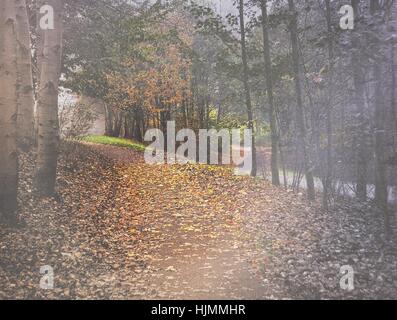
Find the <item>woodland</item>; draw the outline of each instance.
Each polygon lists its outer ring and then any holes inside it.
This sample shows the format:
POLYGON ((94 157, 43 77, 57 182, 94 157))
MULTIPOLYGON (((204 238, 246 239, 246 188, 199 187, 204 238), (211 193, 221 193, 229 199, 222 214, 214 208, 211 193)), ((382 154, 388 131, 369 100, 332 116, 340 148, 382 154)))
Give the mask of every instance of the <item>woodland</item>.
MULTIPOLYGON (((173 0, 1 0, 0 11, 0 299, 397 299, 397 102, 396 93, 397 1, 391 0, 173 0), (222 161, 216 165, 202 159, 186 163, 148 164, 143 156, 150 142, 145 137, 149 129, 162 131, 165 142, 164 156, 171 147, 166 126, 174 122, 176 131, 189 128, 198 150, 202 145, 198 138, 200 129, 228 132, 249 130, 251 166, 244 176, 234 174, 237 163, 222 161)), ((212 158, 223 158, 226 149, 220 145, 212 158)), ((240 145, 231 145, 241 155, 248 151, 240 145)))

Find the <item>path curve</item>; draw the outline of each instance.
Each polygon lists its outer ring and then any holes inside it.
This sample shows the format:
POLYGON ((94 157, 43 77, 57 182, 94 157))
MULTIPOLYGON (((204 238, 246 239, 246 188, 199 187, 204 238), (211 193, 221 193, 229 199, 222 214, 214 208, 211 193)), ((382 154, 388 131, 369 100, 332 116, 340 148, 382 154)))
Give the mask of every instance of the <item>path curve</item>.
POLYGON ((128 209, 137 212, 137 229, 141 237, 140 242, 141 250, 147 253, 148 264, 143 275, 147 286, 145 298, 182 299, 262 299, 266 297, 266 288, 261 277, 253 271, 244 255, 237 218, 230 214, 229 210, 219 208, 219 198, 213 194, 217 191, 210 188, 197 170, 207 170, 211 167, 154 165, 145 164, 142 156, 132 150, 109 146, 91 145, 96 151, 115 162, 122 174, 122 185, 134 193, 134 198, 128 209))

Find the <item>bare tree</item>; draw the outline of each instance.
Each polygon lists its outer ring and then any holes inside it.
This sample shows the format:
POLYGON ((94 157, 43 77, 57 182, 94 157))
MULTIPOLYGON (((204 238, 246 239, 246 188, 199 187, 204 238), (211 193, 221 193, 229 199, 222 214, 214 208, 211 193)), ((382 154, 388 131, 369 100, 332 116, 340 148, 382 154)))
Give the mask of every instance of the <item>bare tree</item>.
MULTIPOLYGON (((385 155, 385 129, 386 112, 382 82, 382 69, 383 65, 381 60, 376 59, 373 67, 374 89, 374 99, 375 107, 374 105, 375 115, 375 200, 377 204, 382 211, 385 217, 385 221, 387 226, 389 225, 388 210, 388 198, 387 185, 386 170, 387 168, 385 155)), ((374 16, 381 10, 379 0, 371 0, 370 4, 371 12, 374 16)))
POLYGON ((261 0, 262 23, 263 37, 263 47, 265 66, 265 74, 267 89, 267 93, 269 104, 270 123, 271 137, 271 146, 272 150, 271 161, 272 183, 277 186, 279 186, 280 182, 278 162, 278 147, 279 143, 278 138, 278 132, 276 115, 276 111, 274 101, 272 70, 270 51, 270 46, 268 26, 267 0, 261 0))
MULTIPOLYGON (((249 83, 249 76, 248 61, 246 43, 246 38, 244 16, 244 0, 239 0, 239 18, 240 22, 241 44, 242 59, 243 69, 243 80, 245 96, 248 118, 248 128, 254 131, 253 114, 251 96, 250 88, 249 83)), ((257 172, 256 149, 255 137, 253 131, 252 136, 252 158, 253 156, 251 175, 256 177, 257 172)))
POLYGON ((315 200, 315 195, 314 180, 313 176, 311 163, 310 163, 307 145, 306 128, 302 92, 302 69, 300 63, 300 53, 298 45, 298 31, 297 14, 293 0, 288 0, 289 8, 291 16, 290 27, 290 34, 291 38, 293 67, 295 78, 295 85, 297 105, 297 113, 296 111, 298 129, 300 134, 301 145, 303 156, 308 196, 309 200, 315 200))
MULTIPOLYGON (((364 200, 367 198, 367 172, 366 141, 365 104, 365 94, 364 88, 365 76, 364 76, 361 64, 361 55, 359 51, 360 43, 359 38, 359 34, 353 34, 352 45, 359 52, 357 52, 351 56, 351 61, 353 74, 354 88, 354 98, 356 109, 358 115, 357 120, 357 139, 356 162, 356 193, 359 199, 364 200)), ((359 0, 352 0, 351 4, 354 10, 357 21, 360 17, 359 0)))
POLYGON ((325 0, 326 14, 327 31, 328 61, 329 70, 328 71, 328 95, 326 113, 327 141, 327 147, 326 168, 325 181, 323 191, 323 204, 324 208, 328 208, 328 201, 332 186, 333 166, 333 149, 333 131, 332 122, 333 96, 334 87, 333 80, 334 49, 333 40, 332 33, 333 35, 331 16, 331 7, 330 0, 325 0))

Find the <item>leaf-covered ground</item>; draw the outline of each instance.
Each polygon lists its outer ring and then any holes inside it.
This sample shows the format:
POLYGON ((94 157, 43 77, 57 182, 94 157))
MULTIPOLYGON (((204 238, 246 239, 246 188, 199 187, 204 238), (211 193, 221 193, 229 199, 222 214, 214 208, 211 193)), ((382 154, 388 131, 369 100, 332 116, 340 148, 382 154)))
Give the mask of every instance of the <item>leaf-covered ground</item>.
POLYGON ((32 185, 33 158, 27 156, 22 159, 22 181, 20 202, 22 223, 18 230, 0 226, 0 298, 110 299, 242 299, 397 298, 397 229, 393 226, 393 234, 388 239, 383 232, 382 217, 368 205, 345 203, 331 212, 325 213, 314 205, 309 205, 303 197, 272 186, 267 181, 235 176, 230 168, 198 165, 174 166, 165 165, 153 166, 144 163, 142 154, 131 149, 100 145, 68 143, 63 146, 58 178, 59 194, 53 199, 38 199, 32 185), (355 271, 355 288, 351 293, 340 289, 340 267, 344 265, 351 265, 355 271), (43 264, 54 267, 55 287, 52 291, 40 289, 40 268, 43 264))

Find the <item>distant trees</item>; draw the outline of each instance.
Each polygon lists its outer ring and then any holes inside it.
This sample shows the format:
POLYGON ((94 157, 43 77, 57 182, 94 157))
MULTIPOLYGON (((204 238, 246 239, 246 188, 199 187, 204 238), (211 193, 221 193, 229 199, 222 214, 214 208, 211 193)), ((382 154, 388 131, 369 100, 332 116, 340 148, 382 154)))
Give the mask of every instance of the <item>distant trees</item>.
MULTIPOLYGON (((313 199, 317 190, 323 192, 323 203, 326 208, 339 194, 350 194, 351 188, 362 201, 372 197, 383 213, 387 211, 388 186, 397 184, 394 175, 390 175, 395 165, 396 89, 395 61, 396 25, 396 10, 395 1, 350 1, 354 11, 354 30, 344 30, 340 28, 340 6, 347 4, 342 1, 261 1, 251 0, 244 3, 246 61, 244 69, 243 56, 237 34, 241 32, 240 10, 238 15, 230 14, 223 18, 214 13, 212 9, 197 3, 192 6, 198 29, 201 33, 223 48, 215 63, 213 75, 225 74, 228 80, 225 87, 234 85, 236 78, 243 85, 233 87, 241 96, 232 97, 225 108, 232 112, 240 112, 237 106, 245 102, 244 70, 248 70, 249 88, 257 140, 263 125, 269 134, 272 151, 270 164, 273 183, 278 184, 279 166, 284 168, 284 183, 291 179, 287 172, 293 170, 292 186, 298 189, 304 173, 308 197, 313 199), (281 28, 288 28, 289 39, 281 32, 281 28), (322 181, 322 190, 319 185, 316 180, 322 181), (375 191, 371 192, 371 184, 375 191)), ((214 97, 215 102, 219 93, 215 92, 214 97)))
MULTIPOLYGON (((144 133, 148 127, 153 126, 164 128, 171 115, 177 111, 179 117, 187 117, 190 110, 191 98, 190 86, 191 82, 189 47, 190 38, 189 31, 190 27, 185 18, 160 4, 156 4, 153 8, 143 9, 143 14, 120 16, 112 10, 98 5, 97 10, 104 10, 109 20, 114 21, 110 29, 104 30, 94 11, 88 12, 84 20, 97 26, 91 39, 81 35, 86 32, 78 20, 71 23, 72 28, 76 27, 76 36, 69 34, 66 40, 66 49, 68 53, 75 50, 81 44, 82 38, 86 41, 83 46, 97 46, 97 51, 88 51, 78 50, 72 59, 66 59, 66 74, 68 78, 64 84, 76 92, 100 99, 104 102, 106 119, 106 134, 113 136, 122 136, 135 139, 142 142, 144 133), (118 25, 123 25, 123 29, 118 29, 118 25), (75 72, 76 66, 80 71, 75 72), (97 56, 99 51, 102 57, 97 56), (167 19, 162 17, 167 14, 167 19), (95 36, 100 38, 95 41, 95 36)), ((109 24, 104 26, 109 29, 109 24)))
POLYGON ((387 181, 394 157, 389 146, 395 126, 395 61, 394 47, 395 43, 395 12, 394 1, 362 2, 351 0, 355 15, 354 30, 341 30, 339 8, 346 3, 340 1, 240 0, 235 3, 236 11, 223 17, 216 13, 215 9, 194 0, 183 5, 177 1, 145 7, 134 15, 123 14, 99 3, 94 5, 96 10, 83 10, 84 20, 77 14, 70 24, 73 31, 66 39, 66 71, 67 85, 75 91, 99 98, 106 102, 107 134, 120 135, 141 139, 144 129, 151 127, 163 128, 167 120, 176 120, 177 125, 191 128, 252 127, 257 150, 258 172, 264 167, 263 146, 271 146, 270 163, 273 184, 280 185, 280 168, 283 168, 284 183, 298 190, 305 175, 308 198, 314 199, 316 192, 323 192, 323 202, 325 207, 340 195, 349 193, 350 188, 362 201, 374 196, 367 185, 376 185, 376 198, 379 205, 387 199, 387 185, 397 182, 387 181), (167 49, 174 48, 178 61, 170 61, 167 49))
POLYGON ((354 30, 341 30, 339 10, 344 1, 240 0, 235 3, 235 12, 220 16, 212 8, 195 1, 185 2, 178 1, 147 3, 135 6, 123 1, 43 0, 2 0, 0 39, 1 87, 0 139, 2 147, 0 169, 1 180, 10 182, 1 184, 0 209, 11 212, 16 209, 17 152, 30 150, 36 137, 37 151, 36 183, 41 193, 46 196, 54 194, 59 136, 58 113, 58 91, 60 87, 70 88, 73 92, 103 100, 107 135, 129 137, 141 141, 147 129, 153 127, 165 129, 167 121, 175 120, 178 128, 252 128, 253 136, 254 175, 263 173, 269 157, 273 185, 279 185, 282 169, 284 184, 298 190, 305 176, 308 198, 314 199, 316 192, 323 192, 323 201, 325 208, 340 196, 353 193, 363 200, 373 198, 382 212, 387 212, 389 186, 397 184, 395 174, 397 142, 396 79, 396 8, 394 0, 362 2, 351 0, 355 15, 354 30), (39 9, 45 3, 54 7, 55 29, 43 31, 39 23, 42 16, 39 9))

